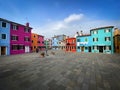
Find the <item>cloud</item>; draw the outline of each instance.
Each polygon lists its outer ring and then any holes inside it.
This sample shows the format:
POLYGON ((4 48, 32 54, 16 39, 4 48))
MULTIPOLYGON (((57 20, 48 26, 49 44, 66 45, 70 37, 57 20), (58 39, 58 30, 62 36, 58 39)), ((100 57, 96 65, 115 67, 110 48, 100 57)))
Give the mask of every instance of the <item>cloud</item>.
POLYGON ((84 14, 72 14, 67 17, 60 21, 56 21, 50 20, 52 21, 43 26, 39 27, 38 27, 35 29, 33 29, 33 32, 43 35, 47 38, 50 38, 54 36, 55 35, 59 35, 64 34, 68 36, 72 37, 77 33, 75 32, 80 32, 82 29, 83 33, 86 33, 84 34, 88 33, 87 34, 90 33, 90 29, 96 28, 100 27, 113 25, 114 26, 120 28, 119 25, 120 25, 120 21, 112 20, 102 20, 90 19, 90 17, 84 17, 83 18, 84 14))
POLYGON ((69 23, 75 21, 77 21, 83 18, 84 15, 82 14, 73 14, 68 17, 64 19, 65 24, 66 23, 69 23))

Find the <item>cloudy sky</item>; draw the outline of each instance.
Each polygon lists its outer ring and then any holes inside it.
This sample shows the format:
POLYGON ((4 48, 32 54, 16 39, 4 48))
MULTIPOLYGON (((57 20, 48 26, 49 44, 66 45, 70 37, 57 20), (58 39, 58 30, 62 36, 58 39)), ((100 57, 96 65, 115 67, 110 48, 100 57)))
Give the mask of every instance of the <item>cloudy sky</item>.
POLYGON ((46 38, 50 38, 56 35, 64 34, 68 36, 74 36, 77 31, 80 32, 82 29, 83 33, 89 33, 89 30, 97 27, 108 26, 112 25, 116 27, 120 28, 120 1, 118 0, 0 0, 0 17, 12 21, 22 24, 24 24, 27 22, 29 22, 31 27, 33 28, 32 32, 35 33, 46 36, 44 37, 46 38))

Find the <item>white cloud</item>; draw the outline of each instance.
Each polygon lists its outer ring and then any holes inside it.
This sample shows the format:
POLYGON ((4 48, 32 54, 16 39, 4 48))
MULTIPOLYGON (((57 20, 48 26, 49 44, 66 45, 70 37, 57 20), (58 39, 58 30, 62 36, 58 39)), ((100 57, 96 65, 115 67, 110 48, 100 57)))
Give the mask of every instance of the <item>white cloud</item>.
POLYGON ((75 21, 77 21, 83 18, 84 15, 82 14, 73 14, 71 15, 63 20, 65 21, 63 22, 69 23, 75 21))
POLYGON ((90 18, 86 17, 83 18, 84 15, 82 14, 72 14, 70 15, 66 18, 60 21, 52 22, 54 21, 47 23, 49 24, 43 25, 45 26, 38 27, 35 29, 33 29, 33 32, 43 35, 47 38, 50 38, 54 36, 54 35, 58 35, 63 34, 73 37, 71 36, 74 36, 77 31, 80 32, 82 29, 83 31, 83 33, 90 33, 90 29, 96 28, 99 27, 108 26, 112 25, 116 27, 119 27, 120 29, 119 24, 120 26, 120 21, 115 21, 111 20, 113 21, 101 20, 93 20, 93 19, 91 20, 90 18), (72 18, 75 17, 74 19, 72 18))

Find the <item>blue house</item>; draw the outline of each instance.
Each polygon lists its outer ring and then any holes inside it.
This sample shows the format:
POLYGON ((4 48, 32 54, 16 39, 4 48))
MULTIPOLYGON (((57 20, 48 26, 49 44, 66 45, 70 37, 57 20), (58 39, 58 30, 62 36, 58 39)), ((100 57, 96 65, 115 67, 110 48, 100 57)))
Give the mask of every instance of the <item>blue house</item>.
POLYGON ((106 53, 113 54, 114 53, 113 38, 113 32, 114 26, 106 26, 108 27, 103 27, 92 29, 90 31, 92 38, 92 52, 99 53, 106 53))
POLYGON ((57 37, 55 36, 53 37, 52 38, 52 49, 55 49, 53 50, 58 49, 58 43, 59 41, 57 37))
POLYGON ((76 41, 77 48, 77 50, 76 48, 77 52, 92 52, 92 39, 91 35, 84 35, 80 36, 77 36, 76 39, 77 43, 76 41))
POLYGON ((59 43, 60 41, 64 41, 66 39, 66 35, 62 34, 64 35, 59 35, 52 37, 52 48, 57 50, 61 47, 59 46, 60 44, 59 43))
POLYGON ((4 19, 0 18, 0 56, 3 55, 10 55, 10 23, 5 21, 4 19))

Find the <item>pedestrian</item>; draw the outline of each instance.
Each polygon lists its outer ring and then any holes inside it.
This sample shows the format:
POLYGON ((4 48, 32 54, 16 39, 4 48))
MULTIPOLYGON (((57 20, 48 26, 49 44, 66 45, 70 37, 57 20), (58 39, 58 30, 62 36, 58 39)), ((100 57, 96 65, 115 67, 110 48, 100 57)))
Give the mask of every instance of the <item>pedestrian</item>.
POLYGON ((39 51, 38 47, 37 49, 36 47, 36 53, 40 52, 39 51))

